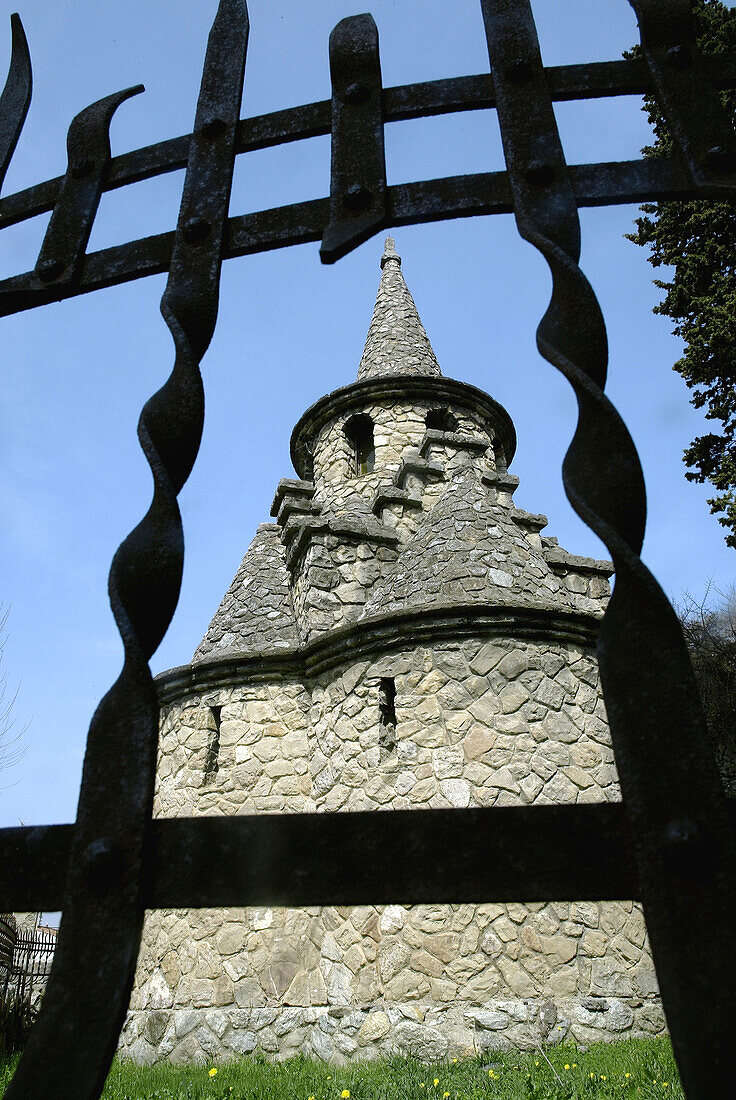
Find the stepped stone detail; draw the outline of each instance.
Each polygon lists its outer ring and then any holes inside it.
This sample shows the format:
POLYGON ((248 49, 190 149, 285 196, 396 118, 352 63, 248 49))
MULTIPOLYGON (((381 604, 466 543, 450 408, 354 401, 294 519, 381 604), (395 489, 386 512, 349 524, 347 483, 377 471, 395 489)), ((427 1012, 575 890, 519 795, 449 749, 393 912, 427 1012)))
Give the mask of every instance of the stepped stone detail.
MULTIPOLYGON (((374 315, 356 382, 322 398, 299 420, 291 440, 296 476, 278 482, 270 523, 261 525, 191 662, 158 678, 162 725, 154 812, 160 816, 319 812, 617 801, 620 794, 595 655, 596 632, 608 595, 612 564, 570 554, 544 533, 548 518, 514 504, 519 479, 508 471, 516 441, 508 414, 481 390, 442 376, 388 238, 374 315), (361 445, 372 461, 357 461, 355 423, 367 434, 361 445)), ((641 909, 631 902, 405 906, 401 897, 384 906, 157 911, 147 914, 136 982, 121 1042, 122 1054, 143 1062, 224 1060, 258 1050, 278 1059, 303 1051, 333 1062, 403 1052, 428 1060, 573 1038, 581 1042, 662 1031, 664 1022, 641 909)))

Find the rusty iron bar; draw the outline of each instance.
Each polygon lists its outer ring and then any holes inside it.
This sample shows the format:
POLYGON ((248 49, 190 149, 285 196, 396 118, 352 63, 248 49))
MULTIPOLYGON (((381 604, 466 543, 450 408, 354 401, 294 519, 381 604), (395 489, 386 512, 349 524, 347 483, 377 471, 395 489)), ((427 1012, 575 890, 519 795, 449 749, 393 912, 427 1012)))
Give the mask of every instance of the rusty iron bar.
POLYGON ((672 607, 640 559, 646 512, 644 483, 636 449, 619 415, 604 395, 607 367, 607 340, 602 315, 593 291, 579 267, 580 233, 577 206, 547 89, 529 0, 481 0, 497 99, 497 109, 519 231, 547 260, 553 279, 552 299, 536 333, 539 350, 572 384, 579 406, 578 426, 562 467, 566 493, 577 513, 606 543, 616 566, 616 583, 599 634, 599 665, 644 912, 674 1050, 688 1097, 724 1097, 731 1094, 731 1019, 736 1006, 736 950, 730 926, 736 898, 736 843, 700 708, 698 693, 682 632, 672 607), (702 939, 682 934, 695 911, 709 948, 703 952, 702 939), (704 1016, 700 1007, 707 996, 718 1002, 718 1014, 704 1016))
POLYGON ((320 254, 323 263, 333 263, 376 233, 387 223, 387 193, 378 32, 371 15, 359 15, 343 19, 332 31, 329 45, 332 92, 330 219, 322 238, 320 254))
MULTIPOLYGON (((308 814, 244 815, 238 817, 154 819, 145 856, 143 899, 146 908, 215 907, 261 905, 307 906, 318 905, 502 902, 512 898, 527 901, 605 900, 638 899, 639 886, 624 808, 620 802, 583 805, 545 805, 442 810, 308 814), (259 873, 266 852, 269 875, 259 873)), ((69 825, 0 829, 0 862, 17 870, 3 894, 9 908, 51 912, 63 907, 64 880, 74 827, 69 825)), ((731 823, 736 827, 736 799, 727 801, 731 823)))
MULTIPOLYGON (((490 74, 481 74, 387 88, 382 91, 383 118, 386 123, 443 114, 495 108, 495 94, 490 74)), ((561 101, 652 93, 655 87, 646 64, 640 60, 622 60, 545 68, 545 75, 553 100, 561 101)), ((323 101, 241 120, 237 126, 236 154, 329 134, 331 129, 331 102, 323 101)), ((186 167, 191 135, 182 135, 112 158, 104 189, 111 190, 186 167)), ((65 177, 57 177, 0 199, 0 229, 52 210, 65 177)), ((736 88, 736 62, 726 57, 704 58, 705 73, 709 83, 718 88, 736 88)))
MULTIPOLYGON (((73 285, 41 287, 33 271, 0 281, 0 315, 7 315, 169 270, 173 235, 170 231, 89 254, 82 261, 79 276, 73 285)), ((513 212, 513 201, 506 171, 450 177, 388 187, 386 225, 399 226, 456 218, 513 212)), ((688 173, 671 157, 644 160, 572 166, 570 171, 578 205, 584 207, 693 197, 688 173)), ((329 221, 329 200, 325 198, 229 218, 224 259, 320 240, 329 221)))
POLYGON ((704 60, 696 44, 694 24, 690 0, 629 0, 637 15, 641 36, 641 51, 650 71, 658 101, 696 194, 719 192, 722 197, 733 197, 736 165, 736 138, 718 92, 708 81, 704 60))
POLYGON ((0 101, 0 190, 17 144, 30 105, 32 90, 32 73, 30 57, 27 41, 22 23, 18 14, 13 12, 11 19, 12 44, 10 65, 7 80, 0 101))
MULTIPOLYGON (((526 901, 637 898, 638 885, 621 803, 603 803, 596 805, 493 807, 456 810, 407 810, 388 813, 352 812, 317 814, 240 815, 236 817, 160 819, 153 822, 144 871, 146 908, 270 905, 302 906, 393 903, 500 902, 512 898, 526 901)), ((0 830, 0 858, 19 869, 3 896, 10 908, 21 902, 43 912, 63 906, 64 872, 69 860, 72 825, 0 830)))
POLYGON ((166 383, 145 405, 139 423, 139 439, 154 478, 153 500, 146 515, 117 550, 110 570, 109 597, 126 655, 121 675, 97 708, 88 735, 77 818, 72 835, 58 945, 42 1009, 6 1095, 7 1100, 47 1095, 58 1100, 95 1100, 104 1085, 129 1002, 143 923, 145 851, 150 832, 158 738, 158 701, 148 662, 166 631, 178 601, 183 563, 183 535, 177 497, 196 459, 203 426, 204 400, 199 362, 211 340, 216 321, 223 246, 234 163, 234 141, 241 100, 249 23, 244 0, 220 0, 209 38, 168 280, 160 308, 177 348, 174 367, 166 383))
POLYGON ((67 170, 44 237, 35 268, 35 273, 41 285, 73 283, 79 271, 100 201, 105 176, 110 160, 109 128, 115 111, 126 100, 144 91, 143 85, 137 85, 108 96, 87 107, 75 117, 69 127, 67 139, 67 170))

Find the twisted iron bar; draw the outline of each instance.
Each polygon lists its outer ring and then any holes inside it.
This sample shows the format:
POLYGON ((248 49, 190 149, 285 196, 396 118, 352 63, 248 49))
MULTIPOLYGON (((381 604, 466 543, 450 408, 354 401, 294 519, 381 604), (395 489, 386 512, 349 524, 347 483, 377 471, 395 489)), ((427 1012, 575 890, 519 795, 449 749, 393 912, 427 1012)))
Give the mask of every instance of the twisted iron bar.
POLYGON ((175 365, 165 385, 143 406, 137 435, 153 476, 153 497, 147 513, 114 554, 109 580, 110 602, 125 651, 121 675, 97 708, 89 732, 56 955, 41 1014, 8 1091, 8 1100, 42 1094, 65 1100, 94 1100, 101 1090, 122 1028, 133 981, 144 913, 146 840, 150 832, 158 734, 158 702, 148 662, 164 635, 175 610, 182 578, 184 541, 177 496, 189 476, 199 448, 204 418, 204 396, 199 364, 215 330, 220 273, 234 160, 234 141, 242 90, 249 20, 244 0, 220 0, 209 39, 170 270, 160 309, 175 344, 175 365))
POLYGON ((519 233, 542 253, 551 270, 552 296, 536 333, 539 352, 565 375, 575 391, 580 415, 562 467, 566 494, 577 513, 606 543, 616 566, 616 585, 599 633, 599 663, 615 755, 639 879, 639 890, 674 1047, 687 1097, 730 1096, 731 1019, 736 1005, 736 954, 729 925, 736 895, 736 848, 716 767, 709 747, 690 661, 675 612, 640 558, 646 518, 645 486, 637 452, 623 421, 604 394, 608 356, 605 326, 596 296, 580 268, 580 230, 577 208, 543 72, 530 0, 481 0, 501 129, 519 233), (716 990, 719 1018, 704 1017, 701 1004, 716 990), (682 934, 697 911, 699 939, 682 934))

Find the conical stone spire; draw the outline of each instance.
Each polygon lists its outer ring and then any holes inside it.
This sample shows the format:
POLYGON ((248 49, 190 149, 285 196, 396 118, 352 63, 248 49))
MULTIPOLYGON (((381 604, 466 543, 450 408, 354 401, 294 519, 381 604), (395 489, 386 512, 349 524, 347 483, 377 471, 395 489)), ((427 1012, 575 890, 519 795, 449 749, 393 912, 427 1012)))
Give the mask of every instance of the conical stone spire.
POLYGON ((358 380, 387 375, 422 375, 441 376, 440 368, 401 271, 401 259, 396 252, 394 241, 389 235, 385 242, 385 248, 381 261, 382 273, 373 314, 358 372, 358 380))

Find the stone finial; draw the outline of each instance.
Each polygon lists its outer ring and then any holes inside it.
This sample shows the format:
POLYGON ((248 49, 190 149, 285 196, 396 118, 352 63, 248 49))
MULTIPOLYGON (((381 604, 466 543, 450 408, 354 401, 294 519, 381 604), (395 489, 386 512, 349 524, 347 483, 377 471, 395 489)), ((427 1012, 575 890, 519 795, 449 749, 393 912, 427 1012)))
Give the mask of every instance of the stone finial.
POLYGON ((381 261, 382 273, 373 314, 358 372, 358 379, 390 375, 422 375, 441 376, 440 368, 401 270, 401 259, 396 251, 393 237, 387 236, 381 261))
POLYGON ((381 268, 382 270, 389 261, 395 261, 400 268, 401 262, 401 258, 396 252, 394 239, 390 236, 387 236, 384 245, 384 251, 380 263, 381 268))

